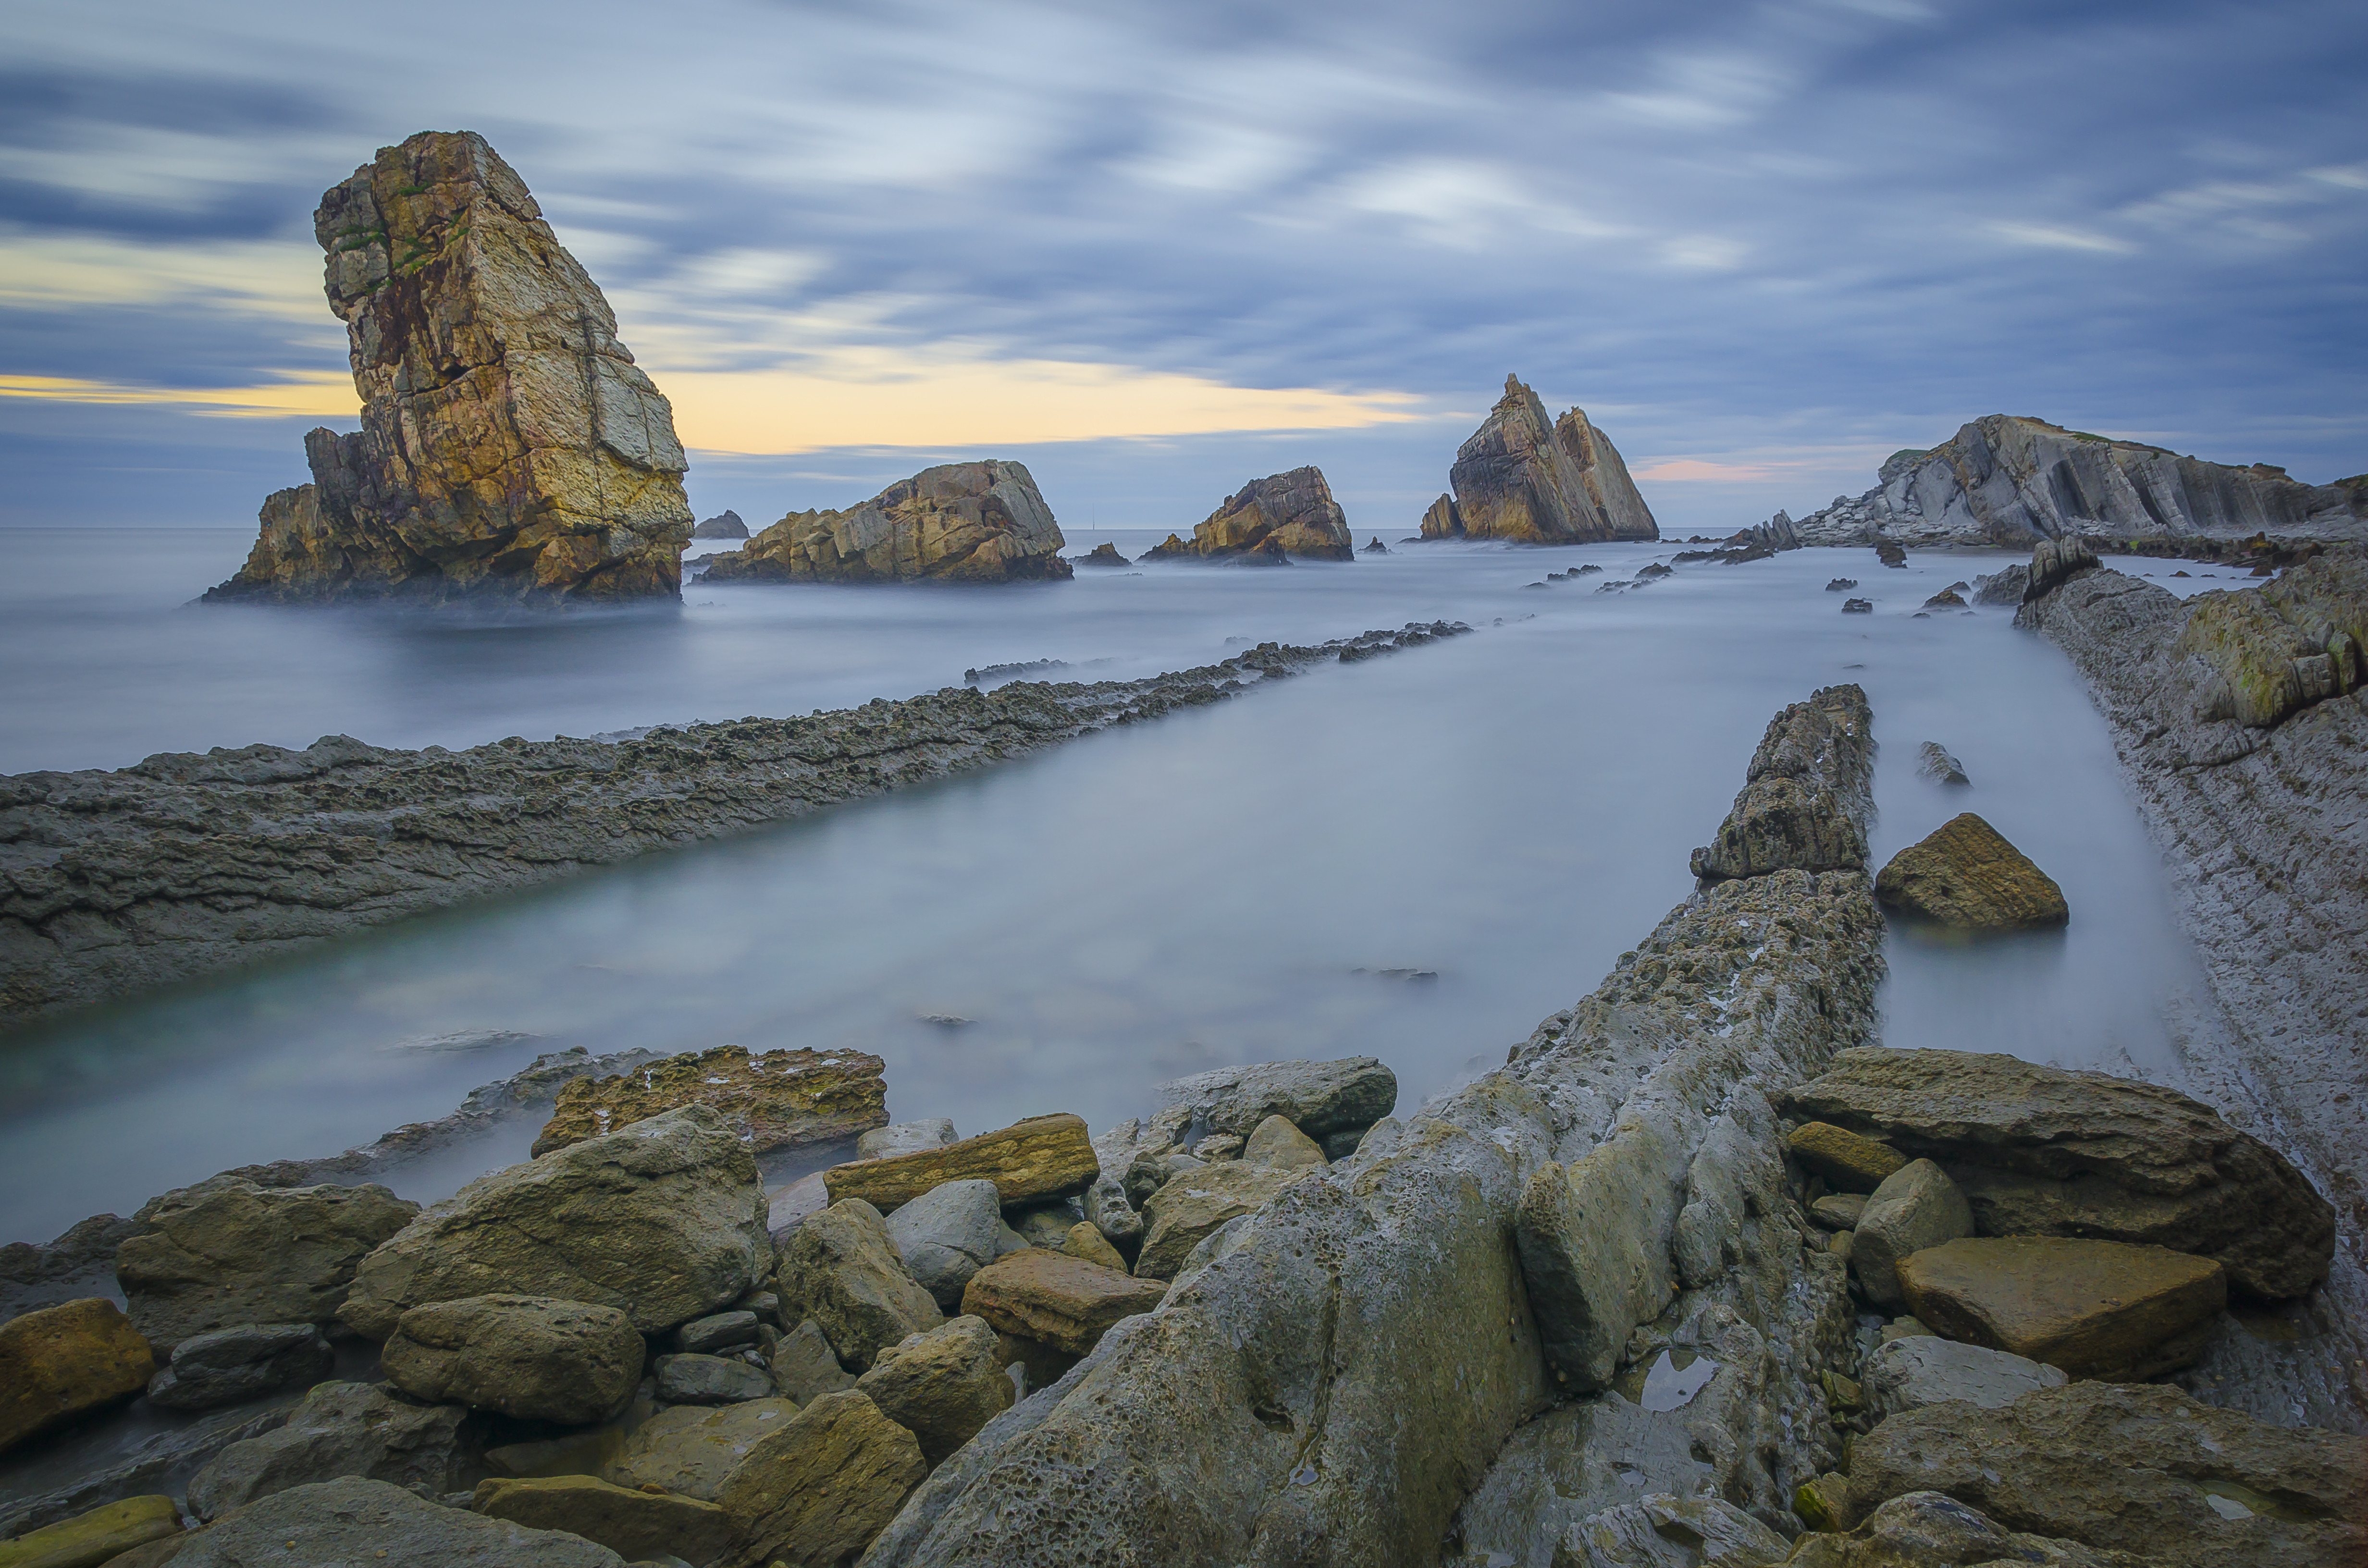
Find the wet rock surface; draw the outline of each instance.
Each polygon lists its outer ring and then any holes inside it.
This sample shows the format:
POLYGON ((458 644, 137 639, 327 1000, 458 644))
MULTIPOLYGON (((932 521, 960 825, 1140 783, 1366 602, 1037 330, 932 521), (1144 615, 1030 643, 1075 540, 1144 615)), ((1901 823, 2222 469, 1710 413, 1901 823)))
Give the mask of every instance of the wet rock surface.
POLYGON ((1884 903, 1947 926, 1980 930, 2017 930, 2065 925, 2070 915, 2059 886, 1977 814, 1964 812, 1918 843, 1896 853, 1883 868, 1876 881, 1877 898, 1884 903))
POLYGON ((1480 428, 1460 447, 1451 471, 1452 496, 1441 495, 1422 519, 1422 538, 1471 537, 1546 543, 1658 539, 1657 527, 1610 439, 1576 407, 1551 423, 1535 392, 1508 374, 1504 393, 1480 428))
POLYGON ((2063 1386, 2068 1380, 2064 1370, 2009 1352, 1925 1333, 1889 1340, 1866 1358, 1861 1379, 1867 1408, 1875 1420, 1930 1405, 1959 1401, 1995 1409, 2035 1390, 2063 1386))
POLYGON ((739 1045, 676 1056, 624 1074, 575 1079, 560 1090, 551 1120, 532 1146, 536 1156, 684 1105, 700 1104, 714 1109, 758 1158, 782 1150, 837 1142, 886 1124, 884 1063, 877 1057, 852 1051, 787 1050, 753 1054, 739 1045))
POLYGON ((845 511, 815 510, 791 514, 756 535, 737 552, 718 557, 701 581, 705 584, 814 581, 856 583, 926 579, 973 583, 1066 579, 1073 574, 1060 528, 1024 464, 1004 459, 934 466, 845 511))

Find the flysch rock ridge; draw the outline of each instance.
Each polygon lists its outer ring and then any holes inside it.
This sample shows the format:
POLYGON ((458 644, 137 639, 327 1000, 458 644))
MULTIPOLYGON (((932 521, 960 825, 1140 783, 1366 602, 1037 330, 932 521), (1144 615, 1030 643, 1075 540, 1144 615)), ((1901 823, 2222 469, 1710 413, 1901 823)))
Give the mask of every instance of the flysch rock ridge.
POLYGON ((2182 1024, 2184 1064, 2197 1095, 2290 1158, 2339 1210, 2338 1244, 2330 1279, 2307 1313, 2317 1351, 2283 1369, 2240 1335, 2227 1335, 2228 1366, 2209 1396, 2269 1419, 2368 1432, 2368 1149, 2358 1135, 2368 1094, 2368 693, 2328 696, 2264 729, 2201 716, 2214 708, 2209 673, 2173 649, 2207 594, 2188 599, 2108 568, 2088 565, 2038 593, 2018 610, 2018 621, 2065 650, 2107 720, 2124 778, 2168 863, 2176 910, 2200 957, 2214 1004, 2182 1024))
POLYGON ((863 1560, 864 1568, 998 1563, 1432 1563, 1453 1529, 1466 1548, 1533 1560, 1512 1538, 1564 1527, 1552 1449, 1571 1449, 1570 1420, 1637 1414, 1634 1402, 1609 1392, 1559 1407, 1514 1242, 1517 1210, 1531 1175, 1640 1129, 1666 1153, 1650 1178, 1668 1185, 1678 1220, 1650 1241, 1681 1250, 1687 1288, 1629 1342, 1638 1366, 1667 1346, 1694 1346, 1721 1364, 1659 1445, 1676 1492, 1706 1476, 1779 1521, 1793 1486, 1838 1462, 1816 1374, 1850 1356, 1843 1267, 1783 1201, 1777 1123, 1764 1095, 1873 1035, 1884 926, 1864 872, 1783 870, 1708 885, 1671 913, 1588 999, 1545 1020, 1500 1068, 1404 1122, 1380 1122, 1353 1158, 1309 1174, 1200 1245, 1156 1312, 1122 1322, 1063 1381, 1001 1416, 919 1490, 863 1560))
POLYGON ((986 692, 962 687, 806 717, 687 724, 616 739, 505 740, 462 750, 395 751, 334 735, 301 751, 270 745, 154 756, 130 768, 0 776, 0 1028, 301 949, 356 929, 799 815, 846 801, 997 761, 1086 733, 1216 701, 1321 662, 1356 660, 1469 630, 1440 621, 1301 648, 1269 642, 1218 664, 1131 682, 1008 684, 986 692))

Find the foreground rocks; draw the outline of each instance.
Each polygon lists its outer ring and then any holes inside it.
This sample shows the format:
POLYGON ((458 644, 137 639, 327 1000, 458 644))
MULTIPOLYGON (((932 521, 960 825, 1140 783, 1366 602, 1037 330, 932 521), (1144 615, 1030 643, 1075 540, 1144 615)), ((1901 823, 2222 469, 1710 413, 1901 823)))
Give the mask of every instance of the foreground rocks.
POLYGON ((1883 868, 1875 886, 1882 903, 1947 926, 1980 930, 2014 930, 2061 926, 2068 921, 2068 908, 2059 887, 1976 813, 1962 812, 1927 837, 1895 855, 1883 868))
POLYGON ((304 442, 313 482, 266 500, 257 544, 241 572, 204 596, 210 601, 331 602, 393 598, 427 605, 471 598, 533 605, 678 596, 679 554, 693 524, 680 482, 687 466, 666 402, 616 336, 616 318, 590 277, 555 238, 523 182, 478 134, 425 131, 388 149, 325 195, 313 217, 332 308, 347 324, 363 428, 348 436, 316 428, 304 442))
POLYGON ((425 1500, 397 1487, 367 1479, 347 1478, 281 1491, 194 1535, 168 1560, 178 1568, 254 1568, 257 1564, 388 1564, 390 1568, 620 1568, 624 1560, 614 1551, 564 1530, 531 1528, 425 1500))
POLYGON ((152 1347, 114 1303, 92 1298, 19 1316, 0 1326, 0 1453, 65 1421, 134 1397, 145 1390, 155 1365, 152 1347))
POLYGON ((626 1126, 663 1110, 696 1102, 714 1109, 758 1158, 783 1150, 840 1142, 886 1124, 884 1062, 860 1051, 778 1051, 753 1055, 743 1046, 728 1045, 672 1057, 649 1068, 609 1077, 577 1079, 562 1088, 550 1122, 532 1146, 535 1156, 626 1126))
POLYGON ((724 1560, 730 1568, 759 1568, 777 1560, 800 1564, 835 1563, 854 1558, 878 1535, 928 1469, 915 1435, 890 1420, 860 1391, 823 1395, 757 1445, 719 1491, 716 1500, 741 1533, 740 1546, 724 1560))
POLYGON ((332 1381, 314 1386, 278 1428, 231 1445, 188 1482, 189 1511, 209 1521, 284 1490, 347 1477, 365 1478, 432 1499, 468 1487, 477 1478, 484 1442, 483 1425, 459 1405, 422 1406, 391 1396, 373 1385, 332 1381))
POLYGON ((422 1403, 458 1403, 520 1418, 573 1426, 596 1423, 618 1409, 642 1375, 643 1345, 627 1314, 612 1307, 517 1295, 490 1295, 416 1306, 403 1314, 381 1353, 387 1381, 422 1403))
POLYGON ((1543 405, 1531 389, 1508 374, 1504 393, 1482 426, 1459 449, 1451 472, 1452 495, 1441 495, 1425 515, 1420 529, 1424 538, 1472 537, 1552 544, 1659 538, 1656 524, 1609 439, 1576 407, 1549 424, 1543 405))
POLYGON ((335 1360, 334 1352, 316 1324, 246 1324, 189 1336, 173 1348, 168 1365, 154 1374, 146 1392, 151 1403, 163 1409, 196 1412, 233 1404, 282 1389, 302 1389, 329 1375, 335 1360))
POLYGON ((1307 467, 1250 482, 1194 528, 1191 540, 1156 549, 1145 559, 1188 556, 1219 561, 1270 550, 1304 559, 1348 561, 1355 559, 1354 542, 1344 515, 1318 468, 1307 467))
POLYGON ((1029 1119, 1010 1127, 940 1147, 834 1166, 826 1174, 826 1186, 834 1204, 858 1198, 882 1210, 893 1210, 947 1182, 973 1179, 993 1181, 1005 1206, 1081 1193, 1099 1175, 1099 1164, 1084 1120, 1064 1113, 1029 1119))
POLYGON ((1074 571, 1062 552, 1066 540, 1023 463, 992 459, 929 468, 847 511, 825 510, 791 514, 759 532, 736 553, 717 556, 702 583, 801 581, 865 583, 918 579, 974 583, 1069 579, 1074 571))
POLYGON ((939 1325, 943 1318, 935 1300, 905 1269, 881 1216, 870 1203, 858 1199, 838 1200, 801 1224, 782 1251, 777 1279, 784 1314, 790 1321, 813 1321, 842 1362, 859 1370, 870 1368, 880 1352, 939 1325))

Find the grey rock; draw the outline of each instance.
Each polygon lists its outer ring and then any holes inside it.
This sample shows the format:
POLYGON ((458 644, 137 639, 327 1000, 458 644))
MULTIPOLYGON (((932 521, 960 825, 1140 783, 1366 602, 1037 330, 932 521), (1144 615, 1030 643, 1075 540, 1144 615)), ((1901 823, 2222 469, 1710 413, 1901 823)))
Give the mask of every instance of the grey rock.
POLYGON ((859 1369, 868 1369, 879 1351, 944 1322, 933 1295, 908 1273, 879 1211, 861 1199, 849 1199, 834 1204, 803 1223, 782 1250, 777 1278, 784 1315, 814 1320, 843 1362, 859 1369))
POLYGON ((645 1346, 625 1312, 612 1307, 532 1296, 496 1294, 423 1304, 405 1312, 381 1350, 381 1366, 390 1383, 425 1403, 460 1403, 517 1418, 577 1426, 596 1423, 617 1412, 641 1380, 645 1346))
POLYGON ((1327 1134, 1320 1141, 1320 1147, 1328 1163, 1336 1163, 1351 1157, 1359 1151, 1370 1130, 1350 1129, 1327 1134))
POLYGON ((328 1376, 335 1360, 333 1349, 314 1324, 251 1324, 212 1331, 188 1337, 174 1348, 169 1365, 156 1373, 147 1391, 148 1400, 162 1408, 181 1411, 208 1410, 240 1403, 282 1389, 305 1387, 328 1376))
POLYGON ((1926 1331, 1887 1340, 1867 1358, 1861 1377, 1867 1410, 1873 1420, 1951 1401, 1963 1401, 1986 1408, 1998 1408, 2034 1390, 2063 1386, 2068 1380, 2061 1369, 1998 1350, 1942 1339, 1926 1331))
POLYGON ((802 1405, 823 1394, 854 1388, 857 1379, 846 1371, 822 1328, 812 1320, 806 1320, 783 1337, 768 1359, 774 1381, 781 1394, 802 1405))
POLYGON ((473 1485, 483 1445, 483 1431, 466 1408, 457 1405, 421 1406, 396 1400, 376 1386, 328 1381, 313 1387, 279 1427, 228 1447, 191 1480, 187 1495, 190 1511, 206 1521, 290 1488, 347 1476, 390 1483, 428 1499, 473 1485))
POLYGON ((72 1301, 108 1296, 115 1292, 115 1261, 120 1244, 139 1227, 135 1221, 108 1213, 85 1218, 48 1244, 11 1243, 0 1246, 0 1322, 72 1301))
POLYGON ((1214 1133, 1247 1138, 1268 1116, 1281 1115, 1315 1139, 1343 1130, 1364 1128, 1392 1113, 1398 1090, 1395 1074, 1375 1058, 1359 1057, 1329 1062, 1279 1062, 1219 1069, 1161 1084, 1154 1090, 1162 1106, 1189 1111, 1197 1137, 1214 1133))
POLYGON ((1918 770, 1918 776, 1935 783, 1961 786, 1971 783, 1958 760, 1938 743, 1927 741, 1919 747, 1918 770))
POLYGON ((1355 558, 1353 540, 1343 513, 1319 468, 1305 467, 1250 482, 1194 528, 1192 540, 1154 548, 1144 560, 1185 556, 1216 560, 1281 552, 1291 557, 1349 562, 1355 558))
POLYGON ((2029 581, 2028 567, 2018 563, 2002 569, 1999 573, 1975 579, 1973 601, 1975 605, 2013 607, 2021 604, 2025 597, 2029 581))
POLYGON ((1087 1218, 1115 1248, 1129 1255, 1139 1246, 1144 1232, 1144 1221, 1118 1178, 1104 1174, 1084 1196, 1082 1201, 1087 1218))
POLYGON ((1808 1208, 1814 1222, 1830 1231, 1850 1230, 1857 1226, 1868 1201, 1867 1195, 1851 1193, 1831 1193, 1817 1198, 1808 1208))
POLYGON ((1584 1550, 1589 1568, 1696 1568, 1704 1562, 1727 1562, 1736 1565, 1778 1563, 1790 1551, 1791 1542, 1739 1507, 1719 1497, 1686 1497, 1660 1493, 1602 1511, 1573 1533, 1571 1542, 1584 1550))
POLYGON ((1158 1190, 1178 1176, 1204 1168, 1207 1163, 1178 1151, 1139 1154, 1127 1168, 1121 1193, 1138 1210, 1158 1190))
POLYGON ((362 1261, 338 1320, 368 1338, 385 1339, 404 1310, 425 1303, 493 1294, 544 1296, 617 1307, 643 1335, 662 1332, 735 1301, 760 1279, 772 1254, 754 1159, 714 1110, 692 1104, 477 1179, 433 1208, 362 1261))
POLYGON ((1064 1244, 1072 1227, 1082 1220, 1080 1208, 1065 1201, 1011 1208, 1003 1211, 1002 1218, 1027 1245, 1057 1250, 1064 1244))
POLYGON ((708 1355, 680 1354, 658 1357, 655 1364, 657 1399, 664 1403, 706 1405, 728 1404, 772 1397, 777 1389, 768 1372, 740 1358, 708 1355))
POLYGON ((433 1502, 372 1478, 348 1477, 284 1489, 242 1508, 233 1517, 191 1535, 170 1561, 177 1568, 258 1568, 264 1564, 302 1564, 309 1568, 620 1568, 624 1561, 612 1551, 564 1531, 531 1529, 433 1502))
POLYGON ((1698 879, 1748 877, 1786 868, 1814 870, 1859 869, 1867 865, 1866 825, 1872 815, 1873 748, 1870 712, 1861 687, 1847 685, 1819 689, 1807 702, 1792 704, 1772 719, 1747 772, 1747 783, 1712 844, 1693 852, 1690 866, 1698 879))
POLYGON ((74 1517, 109 1502, 133 1496, 185 1494, 189 1476, 230 1446, 279 1428, 290 1415, 289 1406, 256 1411, 246 1409, 219 1411, 137 1442, 116 1462, 82 1474, 68 1485, 0 1503, 0 1540, 11 1540, 28 1531, 74 1517))
POLYGON ((1148 1230, 1134 1271, 1148 1278, 1171 1278, 1182 1267, 1188 1256, 1201 1241, 1235 1218, 1258 1210, 1305 1173, 1233 1161, 1178 1175, 1148 1199, 1144 1210, 1148 1230))
POLYGON ((694 540, 710 539, 746 539, 750 536, 747 527, 735 511, 728 509, 713 517, 699 521, 692 528, 689 537, 694 540))
MULTIPOLYGON (((708 1354, 758 1342, 760 1324, 757 1312, 737 1309, 693 1320, 676 1329, 673 1338, 675 1350, 681 1353, 708 1354)), ((773 1298, 773 1308, 778 1315, 778 1297, 773 1298)))
POLYGON ((1666 1115, 1646 1114, 1622 1124, 1582 1158, 1569 1165, 1545 1164, 1531 1176, 1522 1193, 1515 1234, 1544 1354, 1565 1385, 1582 1393, 1608 1384, 1634 1327, 1658 1315, 1676 1291, 1670 1244, 1679 1212, 1688 1153, 1681 1134, 1666 1115))
POLYGON ((888 1418, 915 1434, 926 1460, 934 1466, 956 1452, 988 1422, 1013 1404, 1016 1393, 999 1354, 999 1335, 979 1317, 962 1316, 927 1333, 913 1336, 883 1355, 856 1385, 888 1418))
POLYGON ((857 1139, 857 1157, 863 1159, 880 1158, 950 1145, 957 1141, 955 1127, 951 1118, 935 1118, 897 1123, 866 1131, 857 1139))
POLYGON ((1919 1158, 1885 1178, 1869 1199, 1856 1226, 1850 1267, 1869 1300, 1879 1307, 1898 1307, 1905 1300, 1895 1268, 1911 1254, 1974 1233, 1973 1211, 1964 1194, 1935 1162, 1919 1158))

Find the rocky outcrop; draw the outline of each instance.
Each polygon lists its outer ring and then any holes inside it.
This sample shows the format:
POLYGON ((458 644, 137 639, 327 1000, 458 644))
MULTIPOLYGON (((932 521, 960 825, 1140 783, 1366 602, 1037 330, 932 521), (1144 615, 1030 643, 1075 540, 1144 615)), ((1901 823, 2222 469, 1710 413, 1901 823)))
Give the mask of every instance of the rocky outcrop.
POLYGON ((2265 730, 2305 707, 2360 689, 2368 679, 2368 555, 2351 552, 2307 559, 2256 590, 2207 592, 2189 601, 2186 623, 2172 641, 2169 652, 2184 661, 2196 689, 2196 717, 2265 730))
POLYGON ((1879 902, 1945 926, 1978 930, 2017 930, 2061 926, 2068 921, 2068 909, 2059 886, 1977 814, 1964 812, 1918 842, 1899 851, 1884 866, 1875 881, 1879 902))
POLYGON ((2213 1259, 2124 1243, 2049 1237, 1960 1238, 1923 1248, 1898 1261, 1898 1280, 1909 1309, 1918 1320, 1951 1339, 2009 1352, 2080 1377, 2134 1382, 2192 1363, 2203 1350, 2205 1326, 2227 1301, 2226 1273, 2213 1259))
POLYGON ((1132 563, 1112 543, 1106 541, 1098 545, 1082 556, 1074 558, 1072 564, 1099 567, 1124 567, 1132 563))
POLYGON ((27 1313, 0 1325, 0 1453, 76 1416, 130 1400, 144 1391, 155 1366, 152 1348, 113 1302, 91 1298, 27 1313))
POLYGON ((625 1126, 689 1103, 713 1108, 758 1158, 787 1149, 838 1142, 886 1124, 884 1062, 860 1051, 799 1049, 752 1054, 743 1046, 726 1045, 700 1052, 687 1052, 634 1072, 606 1077, 575 1079, 561 1089, 550 1121, 531 1148, 535 1156, 625 1126))
POLYGON ((1868 862, 1864 826, 1870 813, 1873 756, 1867 703, 1861 687, 1850 685, 1820 689, 1807 702, 1790 705, 1771 722, 1748 769, 1747 783, 1712 845, 1693 851, 1691 863, 1695 877, 1708 879, 1757 876, 1779 869, 1825 870, 1862 869, 1868 862))
POLYGON ((274 494, 262 507, 260 537, 245 565, 207 599, 325 602, 393 598, 427 605, 468 598, 538 605, 678 595, 679 555, 693 521, 680 482, 687 464, 667 403, 616 336, 616 318, 593 280, 555 238, 524 184, 480 135, 425 131, 388 149, 324 196, 314 216, 332 309, 346 322, 363 428, 349 436, 317 428, 305 437, 313 483, 274 494))
POLYGON ((1310 466, 1253 481, 1222 504, 1206 520, 1195 526, 1188 553, 1208 561, 1236 557, 1271 548, 1292 557, 1336 561, 1352 561, 1356 554, 1348 524, 1320 470, 1310 466))
POLYGON ((745 540, 749 537, 749 531, 745 522, 735 511, 728 509, 714 517, 699 521, 692 529, 689 537, 694 540, 729 539, 745 540))
POLYGON ((297 752, 272 745, 153 756, 129 770, 0 776, 0 1026, 288 953, 366 926, 811 812, 823 806, 1007 758, 1085 733, 1215 701, 1323 662, 1365 658, 1470 630, 1440 621, 1303 648, 1268 642, 1218 664, 1131 683, 1008 683, 987 693, 962 688, 812 717, 660 728, 623 740, 506 741, 461 751, 380 749, 340 735, 297 752))
POLYGON ((708 585, 735 582, 802 582, 871 583, 919 579, 974 583, 1068 579, 1073 574, 1060 529, 1025 466, 1018 461, 992 460, 936 466, 895 484, 848 511, 815 510, 791 514, 757 534, 738 552, 717 557, 701 581, 708 585))
POLYGON ((1535 392, 1508 374, 1505 392, 1480 428, 1460 447, 1450 474, 1453 496, 1442 495, 1425 515, 1420 530, 1424 538, 1471 537, 1550 544, 1659 539, 1657 526, 1610 440, 1576 407, 1551 423, 1535 392))

